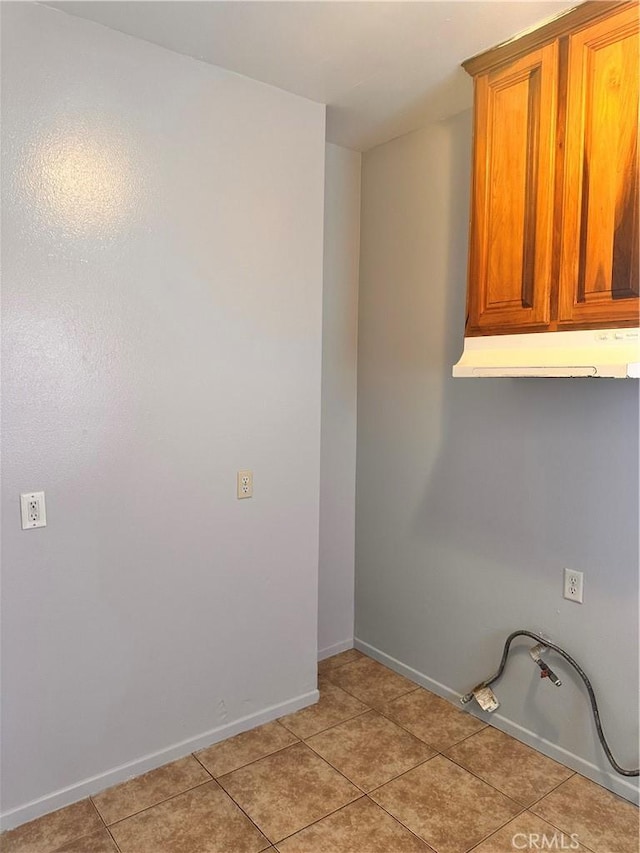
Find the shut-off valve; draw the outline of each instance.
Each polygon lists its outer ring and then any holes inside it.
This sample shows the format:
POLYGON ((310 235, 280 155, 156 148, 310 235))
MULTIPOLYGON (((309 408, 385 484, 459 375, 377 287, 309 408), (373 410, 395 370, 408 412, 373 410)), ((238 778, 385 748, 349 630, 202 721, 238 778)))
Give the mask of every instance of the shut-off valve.
POLYGON ((540 678, 549 678, 552 683, 556 686, 561 686, 562 682, 548 666, 545 661, 542 660, 541 656, 544 652, 548 651, 547 647, 540 643, 529 649, 529 654, 533 660, 541 669, 540 678))
MULTIPOLYGON (((495 694, 488 684, 482 682, 461 698, 461 703, 466 704, 474 698, 483 711, 491 712, 495 711, 500 704, 495 694)), ((547 678, 556 686, 561 686, 562 682, 558 677, 542 658, 542 656, 548 649, 544 644, 538 643, 529 650, 529 654, 533 661, 540 667, 540 678, 547 678)))
POLYGON ((468 693, 461 697, 461 703, 466 704, 475 698, 481 709, 490 713, 499 707, 499 703, 490 686, 500 678, 505 668, 511 644, 518 637, 527 637, 537 642, 528 652, 541 671, 541 678, 547 678, 556 686, 561 686, 561 681, 541 657, 545 652, 552 651, 559 655, 572 666, 582 680, 588 695, 599 741, 609 762, 616 772, 626 777, 636 777, 640 775, 640 768, 626 769, 620 766, 615 759, 605 737, 594 690, 588 677, 579 664, 561 647, 528 630, 516 630, 507 637, 504 645, 501 662, 497 671, 489 678, 480 683, 468 693))

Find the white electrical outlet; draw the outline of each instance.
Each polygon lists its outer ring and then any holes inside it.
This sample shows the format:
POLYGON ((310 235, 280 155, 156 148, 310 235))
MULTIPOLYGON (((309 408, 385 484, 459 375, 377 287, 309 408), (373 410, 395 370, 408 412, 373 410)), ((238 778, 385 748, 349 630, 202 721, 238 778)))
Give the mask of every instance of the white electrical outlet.
POLYGON ((579 603, 583 604, 583 573, 566 568, 564 570, 564 598, 579 603))
POLYGON ((22 528, 24 530, 42 527, 46 526, 46 517, 45 492, 31 492, 20 495, 22 528))
POLYGON ((253 498, 253 472, 247 470, 237 471, 237 499, 253 498))

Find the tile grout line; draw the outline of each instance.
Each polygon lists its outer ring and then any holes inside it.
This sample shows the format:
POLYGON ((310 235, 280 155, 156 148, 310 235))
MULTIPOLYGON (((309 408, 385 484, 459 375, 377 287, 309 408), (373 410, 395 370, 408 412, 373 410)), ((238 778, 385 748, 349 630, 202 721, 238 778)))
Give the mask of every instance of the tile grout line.
POLYGON ((347 808, 355 803, 367 798, 367 795, 363 792, 361 792, 361 796, 342 805, 319 818, 310 822, 310 823, 290 834, 280 839, 276 842, 270 842, 276 847, 280 844, 294 837, 300 833, 347 808))
POLYGON ((107 826, 108 829, 140 815, 181 796, 216 781, 216 780, 212 778, 194 786, 171 795, 165 799, 141 809, 136 812, 119 819, 108 825, 107 826))
MULTIPOLYGON (((471 853, 486 841, 490 839, 496 834, 506 827, 511 821, 508 821, 483 839, 467 851, 465 853, 471 853)), ((555 830, 559 832, 564 836, 569 835, 570 837, 572 833, 568 833, 553 824, 549 821, 531 811, 532 815, 547 823, 555 830)), ((581 842, 579 842, 582 849, 587 853, 593 853, 593 851, 581 842)), ((515 820, 530 811, 527 809, 515 816, 510 820, 515 820)))
POLYGON ((385 719, 392 723, 405 732, 426 746, 434 751, 434 753, 438 753, 437 748, 432 744, 417 735, 408 729, 405 725, 391 717, 382 710, 375 711, 385 719))
MULTIPOLYGON (((102 791, 95 795, 91 795, 89 798, 105 826, 110 831, 110 827, 130 818, 149 810, 181 795, 209 783, 215 780, 211 773, 201 764, 193 753, 186 757, 193 757, 209 776, 209 779, 190 786, 181 790, 115 821, 110 824, 107 824, 94 801, 94 796, 98 796, 103 793, 102 791)), ((119 787, 140 778, 147 774, 140 774, 113 787, 119 787)), ((155 770, 161 770, 176 762, 169 762, 149 772, 155 772, 155 770)), ((108 787, 105 791, 111 790, 108 787)), ((114 838, 114 843, 118 846, 114 838)))
POLYGON ((333 765, 326 759, 318 753, 311 747, 307 744, 303 742, 305 747, 311 751, 314 756, 318 758, 324 762, 342 777, 351 785, 353 786, 364 795, 367 793, 358 785, 350 779, 341 771, 333 765))
MULTIPOLYGON (((576 776, 582 778, 608 793, 612 794, 615 798, 638 809, 637 806, 614 792, 610 791, 582 774, 578 771, 573 771, 571 776, 564 780, 533 803, 529 808, 530 809, 542 802, 548 796, 555 792, 556 790, 576 776)), ((532 814, 547 823, 555 829, 565 835, 572 835, 568 831, 558 826, 550 819, 532 811, 532 814)), ((594 853, 594 851, 582 842, 578 841, 583 849, 588 853, 594 853)))
MULTIPOLYGON (((479 734, 487 728, 491 728, 495 731, 500 733, 513 740, 527 749, 547 760, 556 764, 561 767, 565 768, 572 774, 558 784, 559 785, 568 780, 571 776, 576 774, 577 771, 575 771, 567 765, 557 760, 545 755, 535 748, 497 728, 490 723, 485 723, 481 729, 446 747, 447 750, 452 749, 458 746, 467 740, 479 734)), ((459 763, 443 752, 442 754, 450 760, 457 764, 459 763)), ((476 773, 465 767, 467 770, 480 778, 484 781, 486 781, 476 773)), ((556 785, 550 790, 554 790, 558 785, 556 785)), ((547 795, 545 794, 540 799, 547 795)), ((480 719, 475 717, 474 717, 474 719, 480 719)), ((537 800, 533 802, 539 802, 537 800)))
POLYGON ((367 791, 363 789, 336 767, 325 757, 316 752, 313 747, 308 746, 315 754, 356 787, 366 796, 368 796, 375 791, 387 784, 398 779, 407 773, 426 763, 436 757, 437 753, 423 760, 422 760, 393 777, 367 791))
MULTIPOLYGON (((384 703, 385 705, 402 697, 414 692, 419 689, 421 689, 421 685, 417 685, 413 682, 411 683, 416 685, 409 690, 404 691, 391 699, 384 703)), ((368 704, 361 697, 344 687, 343 685, 331 682, 333 685, 338 687, 346 693, 364 704, 368 704)), ((378 710, 372 706, 370 706, 372 710, 378 710)))
MULTIPOLYGON (((327 764, 336 772, 341 776, 361 794, 352 800, 330 811, 326 814, 314 821, 297 830, 299 832, 327 817, 330 815, 365 796, 365 792, 359 787, 326 761, 313 750, 303 741, 299 739, 298 743, 306 747, 314 756, 327 764)), ((230 792, 216 779, 217 784, 248 818, 251 822, 267 840, 270 845, 274 846, 292 835, 296 834, 295 832, 276 842, 272 841, 266 834, 253 820, 242 807, 234 798, 230 792)), ((299 744, 292 744, 276 752, 281 752, 299 744)), ((271 753, 270 755, 264 756, 262 758, 267 758, 277 753, 271 753)), ((252 764, 263 759, 257 759, 256 762, 250 762, 252 764)), ((246 767, 251 765, 244 765, 246 767)))
MULTIPOLYGON (((519 808, 519 810, 481 839, 478 843, 479 844, 486 840, 501 829, 511 821, 523 814, 528 809, 515 801, 486 781, 470 771, 456 764, 461 769, 473 776, 483 783, 488 785, 519 808)), ((420 767, 439 756, 449 760, 447 756, 438 751, 435 755, 418 764, 370 791, 366 795, 377 805, 381 807, 384 811, 388 811, 384 806, 371 797, 371 795, 392 782, 396 781, 407 773, 420 767)), ((411 831, 401 820, 390 812, 386 812, 404 826, 411 831)), ((424 842, 424 838, 417 836, 424 842)), ((469 848, 467 853, 474 848, 469 848)))
POLYGON ((512 817, 510 820, 519 815, 522 811, 527 809, 529 806, 524 806, 519 802, 498 788, 492 783, 482 777, 475 772, 464 766, 454 759, 440 752, 441 756, 452 763, 460 769, 468 773, 483 783, 487 785, 520 808, 520 812, 512 817))
MULTIPOLYGON (((57 853, 61 848, 73 843, 80 841, 84 838, 87 838, 95 832, 95 830, 93 831, 85 832, 79 835, 73 837, 66 840, 63 844, 49 850, 43 851, 43 853, 57 853)), ((76 802, 78 804, 85 801, 89 802, 93 808, 102 824, 104 829, 106 829, 111 838, 111 834, 102 817, 98 811, 93 800, 91 796, 90 796, 76 802)), ((119 853, 121 853, 120 849, 116 843, 114 839, 112 839, 119 853)), ((55 814, 56 811, 48 813, 49 814, 55 814)), ((49 815, 44 815, 41 817, 46 817, 49 815)), ((16 827, 17 830, 21 827, 16 827)))
POLYGON ((121 849, 117 842, 113 836, 110 829, 96 805, 94 801, 93 796, 90 796, 89 799, 97 813, 104 826, 116 849, 118 853, 122 853, 121 849))
MULTIPOLYGON (((351 716, 345 718, 336 723, 333 723, 324 728, 304 737, 297 736, 302 742, 306 742, 317 735, 322 734, 336 727, 352 720, 367 713, 373 709, 365 706, 364 710, 357 712, 351 716)), ((287 728, 288 731, 295 735, 295 732, 287 728)), ((281 724, 286 727, 284 723, 281 724)))
MULTIPOLYGON (((499 827, 467 851, 465 853, 471 853, 481 844, 505 827, 509 823, 526 813, 530 811, 531 808, 572 778, 575 773, 574 771, 571 776, 559 783, 537 800, 530 805, 526 807, 520 812, 508 821, 499 827)), ((571 834, 560 828, 554 825, 551 821, 547 820, 534 812, 529 812, 534 816, 544 821, 564 835, 571 834)), ((587 848, 581 844, 587 853, 593 853, 587 848)))
MULTIPOLYGON (((409 729, 402 723, 390 716, 382 710, 377 713, 379 713, 387 719, 395 724, 431 748, 437 753, 442 753, 435 745, 416 734, 409 729)), ((470 734, 465 736, 458 741, 454 741, 445 748, 449 749, 477 734, 490 725, 485 723, 481 728, 470 734)), ((418 689, 426 689, 421 687, 418 689)))
MULTIPOLYGON (((272 752, 267 753, 249 761, 245 764, 236 767, 232 770, 226 771, 218 776, 212 774, 194 752, 191 754, 212 777, 216 781, 221 777, 245 768, 263 759, 289 748, 297 743, 305 742, 299 736, 282 726, 289 734, 296 738, 296 742, 279 747, 272 752)), ((220 741, 217 743, 223 743, 226 741, 220 741)), ((205 751, 200 749, 198 752, 205 751)), ((206 747, 205 750, 212 747, 206 747)), ((215 743, 210 746, 215 746, 215 743)), ((279 722, 277 720, 273 722, 279 722)), ((231 740, 232 738, 227 739, 231 740)))
POLYGON ((366 707, 365 709, 349 717, 343 719, 336 723, 333 723, 325 728, 313 733, 304 738, 301 738, 302 742, 306 743, 313 738, 332 730, 342 725, 374 711, 372 708, 366 707))
MULTIPOLYGON (((572 835, 567 830, 560 827, 547 818, 533 811, 533 807, 550 795, 576 775, 580 775, 576 771, 572 771, 570 776, 560 782, 530 804, 524 807, 515 815, 467 851, 465 853, 471 853, 477 847, 502 829, 510 822, 528 812, 547 823, 556 830, 564 835, 572 835)), ((521 804, 509 797, 486 780, 467 768, 460 765, 452 759, 442 753, 444 758, 446 758, 454 763, 462 769, 465 770, 509 799, 520 807, 521 804)), ((589 847, 580 842, 586 853, 593 853, 589 847)))
MULTIPOLYGON (((346 652, 353 651, 357 652, 357 656, 352 660, 339 663, 329 668, 330 671, 336 669, 342 668, 342 667, 358 661, 362 657, 368 657, 363 653, 353 647, 350 649, 346 650, 346 652)), ((345 652, 340 652, 335 655, 333 655, 323 659, 322 661, 317 661, 316 667, 319 672, 319 670, 321 665, 327 661, 329 661, 341 654, 345 654, 345 652)))
MULTIPOLYGON (((211 779, 223 792, 231 801, 245 816, 256 829, 260 834, 268 842, 268 846, 272 846, 273 842, 268 838, 266 834, 255 822, 247 813, 242 807, 221 784, 216 778, 211 779)), ((201 763, 195 754, 192 756, 200 763, 201 763)), ((262 853, 262 850, 267 850, 269 847, 266 847, 257 853, 262 853)), ((289 746, 295 745, 294 743, 289 746)), ((204 769, 208 771, 206 767, 204 769)))
MULTIPOLYGON (((370 709, 375 711, 419 740, 424 743, 438 754, 443 754, 442 750, 438 749, 435 745, 416 734, 409 729, 401 722, 396 719, 384 710, 388 705, 392 704, 401 698, 417 691, 422 690, 427 693, 441 699, 443 697, 439 697, 421 685, 416 684, 416 688, 400 695, 391 700, 380 708, 376 708, 370 707, 370 709)), ((447 700, 443 699, 447 704, 451 706, 453 710, 458 711, 478 721, 481 725, 477 730, 447 745, 444 749, 450 749, 457 745, 474 736, 487 727, 495 728, 490 724, 458 708, 452 703, 448 703, 447 700)), ((354 694, 348 694, 357 698, 354 694)), ((393 672, 393 670, 388 671, 393 672)))
POLYGON ((440 755, 440 753, 435 753, 435 754, 419 762, 413 766, 405 770, 393 777, 371 789, 371 790, 365 793, 369 796, 389 784, 398 780, 406 774, 424 765, 440 755))
POLYGON ((498 826, 489 833, 483 837, 480 841, 468 848, 463 853, 470 853, 481 844, 489 839, 498 832, 508 825, 511 821, 516 819, 526 812, 526 809, 522 809, 522 810, 505 821, 498 826))
POLYGON ((344 663, 331 667, 327 670, 320 672, 319 664, 317 669, 318 675, 325 678, 329 678, 330 674, 335 671, 351 664, 358 662, 359 658, 356 658, 355 660, 344 663))
MULTIPOLYGON (((461 769, 469 773, 506 797, 517 805, 521 805, 519 802, 498 788, 492 783, 474 771, 462 764, 454 758, 441 751, 440 755, 453 763, 461 769)), ((528 810, 570 779, 577 773, 559 762, 554 762, 571 771, 569 776, 550 789, 539 798, 534 800, 532 804, 525 806, 525 810, 528 810)), ((477 732, 464 738, 463 740, 446 748, 448 750, 471 738, 480 733, 482 729, 477 732)), ((539 755, 543 755, 539 751, 532 747, 527 747, 539 755)), ((488 724, 485 727, 495 728, 488 724)), ((553 758, 548 760, 554 761, 553 758)))
MULTIPOLYGON (((405 695, 421 688, 421 686, 407 677, 395 672, 385 665, 361 652, 361 658, 349 662, 333 668, 340 669, 357 663, 364 659, 376 663, 391 674, 410 682, 414 686, 410 689, 404 691, 388 701, 389 702, 395 701, 405 695)), ((330 674, 322 675, 333 684, 339 687, 345 692, 362 702, 366 704, 362 699, 339 683, 331 681, 330 674)))
POLYGON ((412 830, 407 826, 398 818, 390 812, 382 805, 371 798, 369 794, 366 794, 367 799, 380 809, 397 823, 404 829, 411 833, 414 837, 418 839, 429 848, 434 853, 438 853, 424 838, 412 830))
MULTIPOLYGON (((528 810, 532 809, 548 796, 574 777, 577 776, 582 776, 576 771, 574 771, 571 776, 564 780, 552 789, 529 806, 528 810)), ((550 819, 535 812, 531 811, 533 815, 542 820, 564 835, 571 835, 571 833, 557 825, 550 819)), ((588 847, 580 841, 579 843, 587 853, 592 853, 591 848, 588 847)))
POLYGON ((109 827, 106 827, 106 831, 107 831, 118 853, 122 853, 122 851, 120 847, 110 831, 109 827))
POLYGON ((564 779, 544 794, 537 799, 532 802, 527 808, 530 809, 537 805, 544 799, 575 776, 577 775, 575 771, 571 771, 573 772, 565 779, 564 779))
POLYGON ((486 723, 476 731, 468 735, 466 735, 460 740, 449 745, 444 749, 451 749, 455 746, 457 746, 478 734, 482 731, 487 728, 495 728, 490 724, 486 723))

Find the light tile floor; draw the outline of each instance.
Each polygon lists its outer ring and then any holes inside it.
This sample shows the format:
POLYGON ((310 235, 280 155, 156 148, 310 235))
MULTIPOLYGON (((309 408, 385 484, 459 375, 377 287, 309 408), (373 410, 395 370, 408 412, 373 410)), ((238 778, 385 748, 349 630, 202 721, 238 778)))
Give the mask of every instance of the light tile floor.
POLYGON ((353 649, 319 664, 319 704, 214 745, 0 836, 2 853, 297 853, 504 853, 511 851, 570 850, 579 853, 638 853, 638 808, 450 704, 353 649))

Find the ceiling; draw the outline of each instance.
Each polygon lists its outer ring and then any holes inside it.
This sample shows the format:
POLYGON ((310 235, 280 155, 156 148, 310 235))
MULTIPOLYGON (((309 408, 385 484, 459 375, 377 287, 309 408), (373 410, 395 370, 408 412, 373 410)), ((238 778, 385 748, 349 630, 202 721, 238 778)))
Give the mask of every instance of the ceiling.
POLYGON ((429 0, 379 2, 336 0, 274 2, 267 0, 210 0, 201 3, 189 0, 63 0, 48 5, 192 57, 203 60, 327 105, 327 140, 356 150, 365 150, 471 106, 472 85, 459 62, 573 6, 576 0, 429 0))

